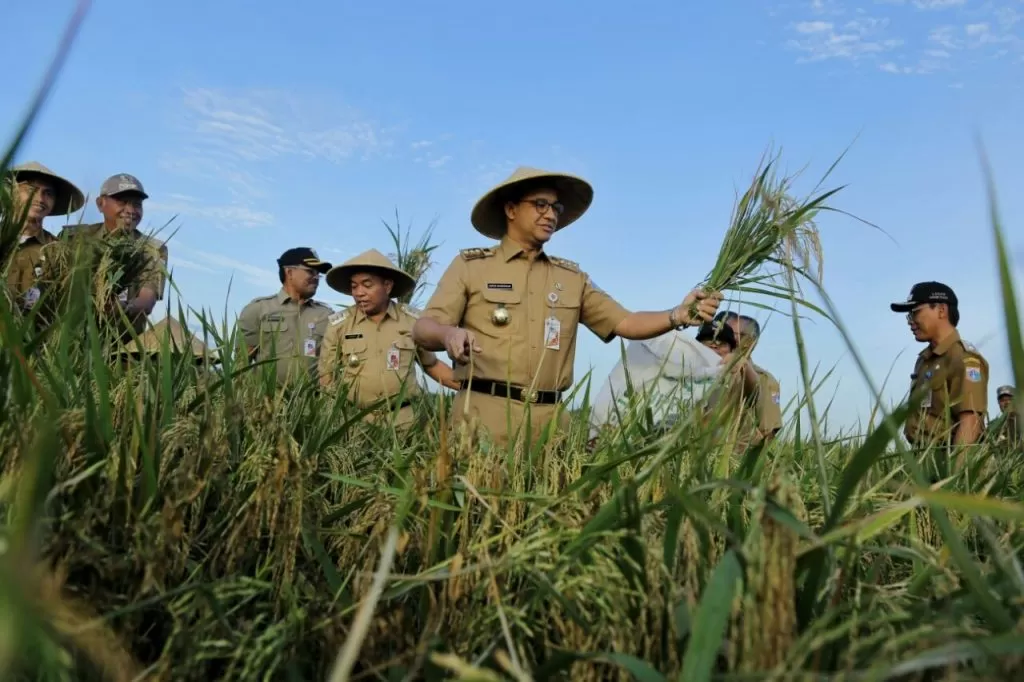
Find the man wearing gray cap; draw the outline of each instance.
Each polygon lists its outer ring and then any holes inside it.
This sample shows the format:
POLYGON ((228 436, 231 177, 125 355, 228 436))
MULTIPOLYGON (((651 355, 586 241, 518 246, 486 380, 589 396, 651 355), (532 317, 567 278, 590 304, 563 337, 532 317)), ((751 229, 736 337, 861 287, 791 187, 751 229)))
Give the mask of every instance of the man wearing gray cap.
POLYGON ((1024 431, 1021 424, 1020 413, 1014 404, 1015 388, 1010 385, 1002 385, 997 390, 997 399, 1001 415, 990 424, 987 435, 989 441, 1000 447, 1024 446, 1024 431))
POLYGON ((139 179, 129 174, 121 173, 109 177, 102 185, 95 204, 103 217, 103 222, 66 228, 62 236, 102 238, 110 235, 119 234, 145 240, 151 248, 150 266, 137 281, 127 283, 127 287, 119 293, 118 301, 138 332, 142 330, 157 301, 162 299, 165 282, 164 278, 168 257, 167 246, 162 242, 137 230, 143 216, 143 201, 149 197, 139 179))

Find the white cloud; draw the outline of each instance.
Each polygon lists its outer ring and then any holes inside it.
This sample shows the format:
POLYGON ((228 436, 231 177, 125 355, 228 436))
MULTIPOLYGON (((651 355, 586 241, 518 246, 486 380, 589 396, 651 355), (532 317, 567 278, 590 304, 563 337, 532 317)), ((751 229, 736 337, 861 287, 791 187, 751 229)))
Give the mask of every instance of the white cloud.
POLYGON ((873 16, 848 0, 809 3, 810 17, 795 17, 789 24, 791 38, 785 45, 802 53, 798 62, 818 62, 826 60, 873 63, 882 72, 906 74, 927 74, 942 71, 954 72, 966 68, 981 68, 995 59, 1020 57, 1024 61, 1024 33, 1020 32, 1023 0, 991 0, 969 3, 964 0, 874 0, 875 5, 892 7, 892 17, 873 16), (961 25, 945 24, 932 27, 923 34, 919 18, 912 16, 914 11, 954 10, 968 21, 961 25), (987 59, 958 57, 958 51, 971 50, 987 59))
POLYGON ((274 221, 274 216, 265 211, 254 209, 244 205, 213 205, 205 204, 197 200, 192 199, 172 202, 152 202, 147 205, 148 209, 180 215, 200 217, 215 223, 219 228, 242 227, 249 228, 271 226, 274 221))
POLYGON ((453 158, 449 154, 438 158, 433 159, 428 162, 428 166, 432 168, 438 168, 444 165, 449 162, 453 158))
POLYGON ((277 271, 248 263, 213 252, 182 247, 178 248, 204 261, 212 267, 213 271, 230 275, 240 273, 246 281, 257 286, 272 287, 279 285, 277 271))
POLYGON ((288 92, 269 90, 251 90, 233 93, 207 88, 185 89, 183 100, 187 121, 198 138, 206 144, 246 161, 271 160, 290 155, 339 162, 353 157, 370 155, 389 145, 389 141, 379 125, 344 103, 328 103, 319 98, 304 98, 288 92))
POLYGON ((195 262, 190 260, 180 258, 172 255, 169 260, 170 269, 185 269, 203 272, 216 274, 218 271, 212 268, 195 262))
POLYGON ((808 34, 829 31, 833 28, 833 24, 831 22, 819 21, 804 21, 796 24, 795 28, 799 33, 808 34))
POLYGON ((838 29, 829 22, 816 21, 799 23, 794 27, 801 37, 790 40, 788 46, 805 54, 798 61, 812 62, 830 59, 844 59, 854 61, 882 54, 900 47, 904 42, 900 39, 885 36, 885 32, 889 22, 885 19, 863 16, 846 22, 838 29))
POLYGON ((939 10, 962 6, 965 4, 965 0, 914 0, 913 5, 919 9, 928 10, 939 10))

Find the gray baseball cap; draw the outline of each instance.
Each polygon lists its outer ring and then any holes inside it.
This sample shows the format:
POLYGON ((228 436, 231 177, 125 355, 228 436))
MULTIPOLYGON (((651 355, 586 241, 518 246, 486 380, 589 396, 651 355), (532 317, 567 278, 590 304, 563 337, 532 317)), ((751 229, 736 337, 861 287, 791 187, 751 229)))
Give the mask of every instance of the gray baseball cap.
POLYGON ((1012 397, 1016 394, 1013 386, 1009 385, 1004 385, 997 388, 997 397, 1009 396, 1012 397))
POLYGON ((140 194, 144 200, 148 197, 142 184, 136 177, 129 174, 121 173, 112 176, 105 180, 100 189, 100 196, 112 196, 123 193, 132 192, 140 194))

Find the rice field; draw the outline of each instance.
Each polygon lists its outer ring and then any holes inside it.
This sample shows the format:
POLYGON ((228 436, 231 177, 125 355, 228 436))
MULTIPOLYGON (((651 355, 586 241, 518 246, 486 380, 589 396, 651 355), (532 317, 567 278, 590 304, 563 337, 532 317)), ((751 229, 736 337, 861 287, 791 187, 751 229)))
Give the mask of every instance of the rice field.
MULTIPOLYGON (((231 321, 170 310, 203 326, 205 345, 218 350, 219 365, 204 364, 166 344, 155 354, 115 360, 124 330, 103 306, 120 269, 69 251, 42 318, 0 298, 0 680, 641 680, 933 680, 988 681, 1024 679, 1024 454, 971 447, 957 469, 944 452, 911 452, 897 435, 913 403, 889 413, 881 403, 869 431, 830 441, 806 358, 795 418, 782 437, 763 447, 734 453, 720 419, 683 418, 666 432, 653 423, 649 396, 635 395, 618 428, 588 447, 587 383, 581 383, 570 430, 547 432, 532 448, 488 449, 470 427, 450 430, 450 397, 433 394, 415 404, 422 427, 400 438, 386 422, 369 423, 346 401, 309 390, 277 392, 272 365, 249 365, 231 321)), ((767 290, 792 310, 808 308, 799 289, 821 285, 814 273, 824 258, 812 219, 839 196, 829 190, 796 200, 764 163, 724 234, 722 252, 705 282, 710 288, 767 290)), ((991 217, 1017 386, 1024 386, 1024 344, 995 203, 991 217)), ((6 267, 21 229, 6 184, 0 192, 0 267, 6 267)), ((421 275, 433 250, 426 237, 410 245, 396 238, 399 264, 421 275)), ((814 312, 842 329, 840 312, 826 306, 814 312)), ((2 160, 7 169, 17 148, 17 139, 2 160)))

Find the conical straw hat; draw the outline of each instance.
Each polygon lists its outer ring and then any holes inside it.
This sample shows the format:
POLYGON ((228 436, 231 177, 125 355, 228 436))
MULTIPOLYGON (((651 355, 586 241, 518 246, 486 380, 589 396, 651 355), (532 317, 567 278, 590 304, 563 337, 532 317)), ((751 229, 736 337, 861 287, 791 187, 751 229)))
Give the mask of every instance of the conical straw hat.
POLYGON ((133 339, 125 345, 122 352, 133 355, 150 354, 155 354, 161 351, 166 337, 172 353, 190 353, 198 362, 208 356, 212 361, 214 354, 195 335, 186 329, 176 320, 172 318, 165 318, 141 333, 137 341, 133 339))
POLYGON ((400 298, 414 290, 416 284, 414 278, 393 264, 386 256, 375 249, 371 249, 339 265, 333 267, 326 275, 326 282, 332 289, 351 296, 351 277, 355 274, 362 272, 367 272, 381 276, 394 282, 391 294, 392 298, 400 298))
POLYGON ((48 179, 53 182, 56 195, 53 209, 49 215, 53 216, 65 215, 76 212, 83 207, 85 202, 84 194, 70 181, 58 175, 42 164, 34 161, 30 161, 11 168, 10 170, 16 181, 27 179, 32 176, 40 176, 48 179))
POLYGON ((524 182, 542 178, 550 182, 552 189, 557 192, 559 202, 563 204, 564 210, 558 221, 558 229, 563 229, 577 220, 586 212, 593 200, 593 188, 588 182, 579 177, 565 173, 551 172, 529 167, 519 167, 506 179, 491 189, 478 200, 471 213, 471 221, 475 229, 483 235, 499 240, 505 235, 507 227, 504 206, 514 187, 524 182))

